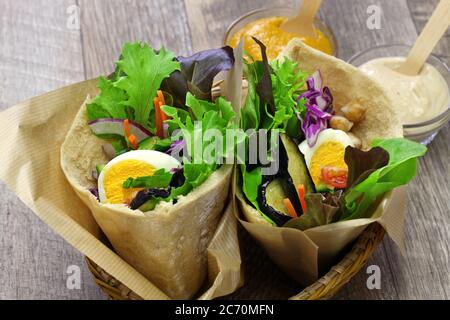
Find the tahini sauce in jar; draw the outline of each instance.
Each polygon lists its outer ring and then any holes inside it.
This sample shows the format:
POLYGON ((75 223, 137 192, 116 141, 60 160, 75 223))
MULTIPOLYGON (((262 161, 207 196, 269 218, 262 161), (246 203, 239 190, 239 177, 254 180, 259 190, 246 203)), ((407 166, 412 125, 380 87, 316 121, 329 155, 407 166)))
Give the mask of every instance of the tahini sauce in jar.
POLYGON ((378 58, 367 62, 359 67, 364 72, 377 81, 388 93, 404 124, 414 124, 426 121, 431 119, 443 112, 450 105, 450 92, 446 81, 436 68, 429 64, 425 64, 419 73, 414 76, 405 75, 396 71, 405 60, 405 57, 387 57, 383 58, 378 58))

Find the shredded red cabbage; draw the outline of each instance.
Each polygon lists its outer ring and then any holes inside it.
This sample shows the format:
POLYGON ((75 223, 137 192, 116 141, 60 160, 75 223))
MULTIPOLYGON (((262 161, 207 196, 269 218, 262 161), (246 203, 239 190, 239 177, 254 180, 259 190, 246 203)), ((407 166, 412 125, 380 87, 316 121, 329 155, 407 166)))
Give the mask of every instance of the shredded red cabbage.
POLYGON ((167 154, 172 155, 180 155, 181 152, 184 148, 186 144, 184 140, 179 140, 173 142, 170 147, 166 152, 167 154))
POLYGON ((302 98, 306 98, 306 114, 304 118, 297 112, 297 116, 301 124, 301 128, 305 136, 309 146, 313 147, 317 141, 317 137, 321 131, 329 127, 329 122, 332 116, 333 110, 332 104, 333 102, 333 97, 329 88, 327 87, 322 87, 323 83, 322 77, 319 70, 314 73, 306 81, 308 89, 297 98, 297 104, 302 98))
POLYGON ((98 201, 99 199, 99 193, 98 188, 92 187, 94 188, 90 188, 89 190, 93 196, 94 195, 97 199, 98 201))

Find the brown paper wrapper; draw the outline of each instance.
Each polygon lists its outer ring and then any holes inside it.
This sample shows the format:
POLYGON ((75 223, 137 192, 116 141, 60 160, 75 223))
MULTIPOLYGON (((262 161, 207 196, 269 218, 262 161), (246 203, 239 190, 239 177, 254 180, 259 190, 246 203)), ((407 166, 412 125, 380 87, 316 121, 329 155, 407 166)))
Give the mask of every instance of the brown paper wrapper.
MULTIPOLYGON (((249 233, 265 250, 270 258, 288 275, 304 286, 309 286, 326 273, 348 251, 350 246, 371 223, 378 223, 382 225, 389 235, 398 246, 402 254, 405 255, 404 236, 403 230, 406 199, 406 187, 401 187, 385 196, 376 209, 372 218, 368 219, 358 219, 330 224, 309 229, 305 231, 291 228, 274 227, 269 225, 246 222, 242 215, 238 215, 237 219, 249 233)), ((238 201, 241 209, 245 201, 238 195, 238 201)))
MULTIPOLYGON (((34 213, 72 245, 108 273, 144 299, 168 299, 170 298, 110 249, 104 236, 89 210, 77 196, 67 181, 60 167, 60 148, 76 115, 87 96, 97 95, 96 78, 60 89, 26 101, 8 109, 0 114, 0 177, 34 213)), ((206 289, 199 293, 201 299, 211 299, 232 293, 243 284, 241 268, 241 260, 237 235, 237 226, 232 206, 228 206, 223 215, 207 251, 208 257, 208 280, 205 285, 206 289)))
MULTIPOLYGON (((257 240, 276 264, 291 277, 304 286, 310 285, 331 268, 348 251, 350 246, 371 223, 380 223, 403 253, 405 252, 403 231, 405 206, 405 188, 402 187, 386 195, 379 203, 370 219, 358 219, 334 223, 309 229, 305 231, 289 228, 273 227, 267 224, 255 223, 259 214, 253 214, 257 211, 247 204, 240 190, 236 190, 240 211, 256 220, 252 223, 245 221, 243 214, 237 216, 240 222, 253 238, 257 240)), ((401 125, 397 118, 393 105, 382 88, 361 71, 343 61, 325 54, 306 45, 298 39, 293 39, 280 54, 281 59, 285 56, 298 63, 300 68, 310 74, 319 69, 325 85, 330 88, 334 98, 333 104, 336 111, 351 101, 357 101, 366 107, 365 118, 353 128, 352 132, 361 139, 363 149, 369 148, 372 140, 376 138, 386 138, 402 136, 401 125)))

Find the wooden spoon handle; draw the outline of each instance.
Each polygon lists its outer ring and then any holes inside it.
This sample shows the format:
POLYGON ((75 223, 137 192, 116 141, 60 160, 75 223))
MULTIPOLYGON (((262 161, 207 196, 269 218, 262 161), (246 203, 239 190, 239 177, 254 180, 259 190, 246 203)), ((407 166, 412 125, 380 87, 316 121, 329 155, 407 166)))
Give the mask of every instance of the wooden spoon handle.
POLYGON ((450 24, 450 0, 441 0, 432 15, 430 19, 417 39, 406 60, 399 70, 402 73, 410 75, 416 75, 420 70, 427 59, 440 39, 444 34, 450 24))
POLYGON ((300 19, 305 23, 313 23, 322 2, 322 0, 304 0, 304 2, 300 9, 300 11, 298 17, 300 19))

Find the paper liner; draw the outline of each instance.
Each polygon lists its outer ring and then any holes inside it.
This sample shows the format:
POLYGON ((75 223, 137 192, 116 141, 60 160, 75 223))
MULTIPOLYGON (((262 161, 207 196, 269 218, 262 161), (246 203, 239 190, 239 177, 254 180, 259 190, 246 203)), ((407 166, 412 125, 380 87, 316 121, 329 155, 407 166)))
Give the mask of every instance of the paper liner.
MULTIPOLYGON (((350 246, 369 224, 376 222, 381 224, 400 249, 404 253, 403 235, 405 199, 403 188, 399 188, 393 193, 388 193, 381 201, 370 219, 358 219, 334 223, 309 229, 305 231, 289 228, 273 227, 263 221, 260 214, 250 205, 245 201, 241 191, 237 188, 237 195, 240 212, 237 217, 243 226, 261 245, 274 262, 284 271, 302 285, 307 286, 315 282, 322 275, 346 253, 350 246), (243 215, 252 218, 251 222, 246 222, 243 215)), ((280 60, 285 56, 298 63, 301 70, 311 73, 320 70, 325 86, 329 87, 334 96, 334 107, 336 111, 351 101, 356 101, 366 107, 365 118, 351 130, 362 140, 363 149, 369 149, 373 138, 389 138, 402 136, 402 129, 394 108, 383 88, 358 69, 337 58, 325 54, 306 45, 298 39, 293 39, 280 54, 280 60)))
MULTIPOLYGON (((376 222, 381 224, 386 230, 389 235, 398 246, 402 254, 405 255, 403 230, 406 199, 406 187, 401 187, 386 196, 379 205, 371 219, 358 219, 330 224, 313 228, 303 231, 297 229, 276 227, 264 224, 250 223, 244 220, 242 215, 237 216, 238 220, 250 234, 265 250, 270 258, 285 272, 303 286, 308 286, 316 281, 334 265, 338 263, 340 258, 349 250, 350 246, 365 229, 368 225, 376 222)), ((242 210, 242 197, 238 195, 238 201, 242 210)))
MULTIPOLYGON (((23 102, 0 113, 0 177, 34 213, 72 245, 108 273, 144 299, 169 299, 165 294, 127 263, 108 247, 106 239, 87 208, 77 196, 67 181, 60 167, 60 149, 75 116, 87 95, 97 95, 96 78, 57 90, 23 102)), ((241 262, 237 234, 237 228, 231 207, 227 208, 208 248, 208 279, 205 293, 199 293, 202 299, 210 299, 231 293, 242 284, 241 262)))

